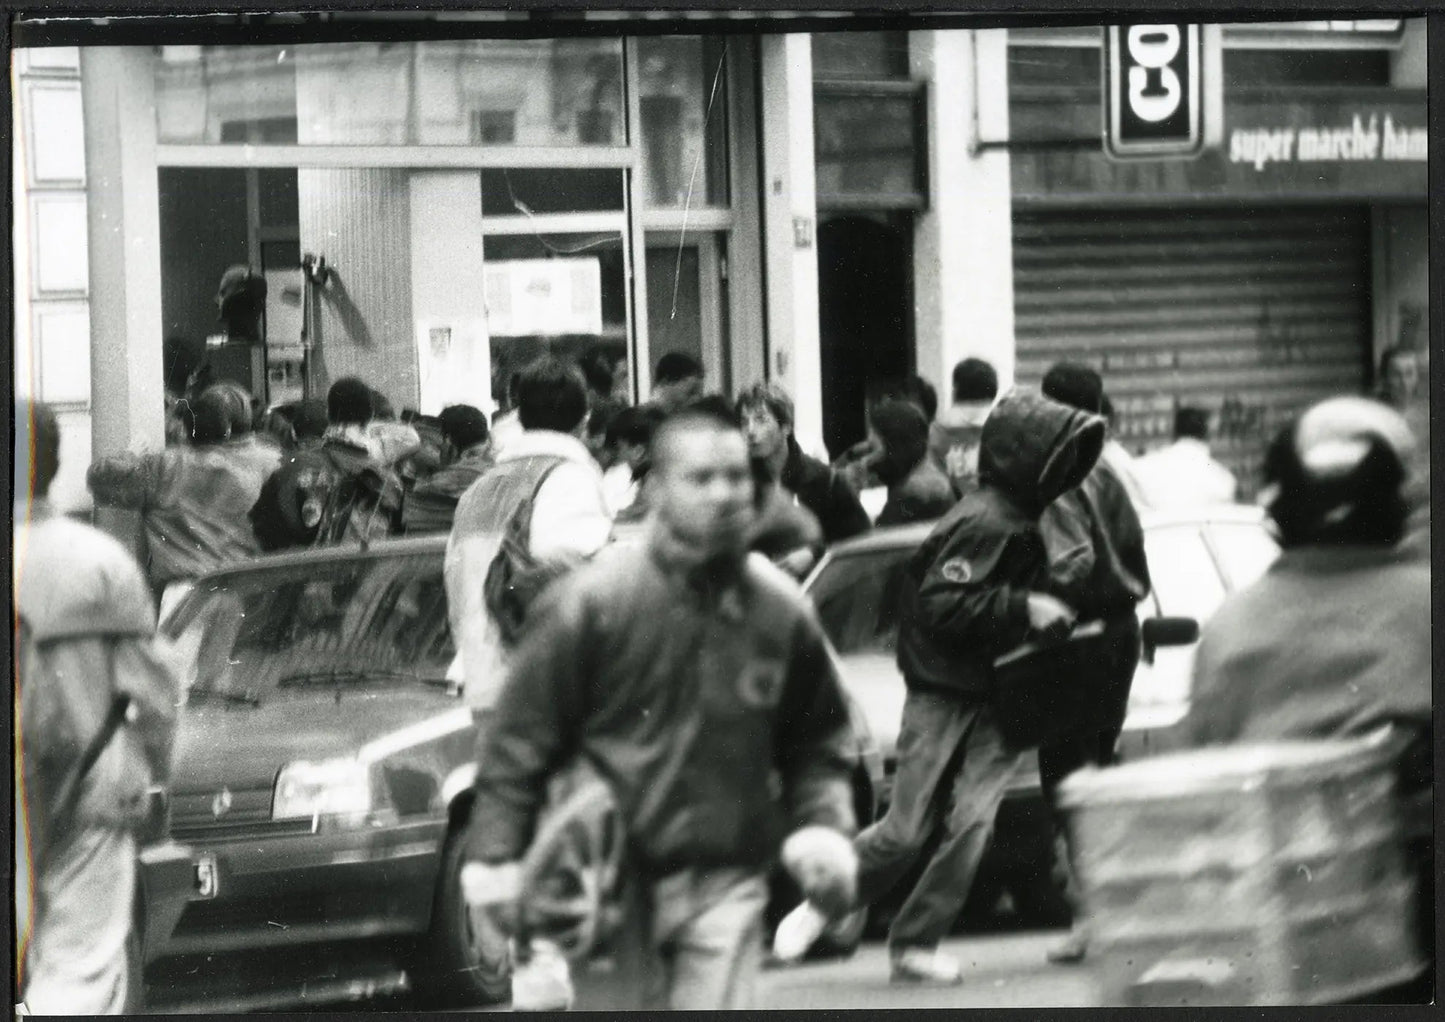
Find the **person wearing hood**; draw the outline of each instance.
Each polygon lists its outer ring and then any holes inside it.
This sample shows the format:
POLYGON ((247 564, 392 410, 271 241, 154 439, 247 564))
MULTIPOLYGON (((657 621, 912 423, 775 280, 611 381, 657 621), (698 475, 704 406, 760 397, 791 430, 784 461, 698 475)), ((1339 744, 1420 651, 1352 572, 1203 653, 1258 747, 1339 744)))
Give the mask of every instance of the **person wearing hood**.
MULTIPOLYGON (((890 928, 888 941, 893 982, 950 984, 962 981, 959 963, 938 951, 966 901, 1006 788, 1025 751, 1004 740, 995 716, 994 660, 1027 641, 1062 637, 1075 621, 1075 611, 1049 593, 1049 560, 1038 522, 1046 507, 1085 478, 1096 463, 1106 430, 1102 418, 1017 390, 1001 400, 984 425, 980 444, 978 489, 964 496, 933 530, 909 563, 901 597, 897 660, 907 688, 898 742, 899 760, 889 812, 854 841, 859 860, 858 905, 874 903, 896 885, 935 837, 935 850, 890 928)), ((779 923, 773 953, 783 962, 799 960, 832 921, 825 909, 805 901, 779 923)))
POLYGON ((940 411, 930 428, 928 448, 931 456, 943 470, 959 495, 967 494, 977 487, 979 444, 984 423, 992 408, 998 392, 997 373, 988 362, 977 358, 967 358, 956 364, 952 374, 952 403, 940 411))
POLYGON ((743 423, 751 457, 761 459, 767 464, 770 476, 816 517, 823 530, 826 543, 831 544, 869 530, 871 523, 858 498, 841 474, 803 452, 794 436, 794 412, 792 399, 777 384, 759 383, 746 390, 736 400, 736 410, 743 423))
POLYGON ((880 482, 887 487, 887 500, 874 523, 880 527, 940 518, 956 503, 956 494, 947 476, 928 455, 928 423, 923 413, 911 402, 890 399, 875 406, 869 414, 869 429, 879 453, 874 457, 872 467, 880 482))
MULTIPOLYGON (((1193 746, 1360 737, 1392 724, 1406 741, 1399 778, 1410 856, 1417 873, 1417 938, 1428 962, 1434 960, 1431 572, 1429 561, 1404 548, 1410 505, 1407 492, 1415 439, 1399 413, 1367 398, 1341 397, 1321 401, 1281 430, 1266 451, 1261 501, 1274 524, 1283 552, 1255 583, 1229 597, 1204 627, 1196 650, 1187 736, 1193 746)), ((1411 990, 1396 991, 1408 1000, 1429 999, 1429 969, 1411 990)))

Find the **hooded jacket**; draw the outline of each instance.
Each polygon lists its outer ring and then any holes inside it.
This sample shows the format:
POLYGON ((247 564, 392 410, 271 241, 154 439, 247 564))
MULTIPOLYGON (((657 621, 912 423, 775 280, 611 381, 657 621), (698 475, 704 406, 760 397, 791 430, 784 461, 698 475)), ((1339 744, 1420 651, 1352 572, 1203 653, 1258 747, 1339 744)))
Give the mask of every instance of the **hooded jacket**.
POLYGON ((1047 590, 1049 562, 1038 519, 1049 504, 1080 483, 1095 466, 1106 430, 1102 419, 1031 394, 1015 392, 1002 399, 982 428, 979 462, 979 488, 963 497, 929 535, 912 559, 902 593, 897 661, 907 686, 987 699, 993 691, 993 660, 1029 638, 1028 592, 1047 590))
POLYGON ((788 437, 788 456, 781 472, 779 481, 782 487, 796 496, 797 500, 817 518, 827 543, 831 544, 869 530, 871 523, 869 517, 844 477, 825 464, 805 454, 794 438, 788 437))
POLYGON ((1045 510, 1040 522, 1051 562, 1052 591, 1087 619, 1133 618, 1136 604, 1147 596, 1152 585, 1145 553, 1142 526, 1123 483, 1103 458, 1077 488, 1062 495, 1045 510))

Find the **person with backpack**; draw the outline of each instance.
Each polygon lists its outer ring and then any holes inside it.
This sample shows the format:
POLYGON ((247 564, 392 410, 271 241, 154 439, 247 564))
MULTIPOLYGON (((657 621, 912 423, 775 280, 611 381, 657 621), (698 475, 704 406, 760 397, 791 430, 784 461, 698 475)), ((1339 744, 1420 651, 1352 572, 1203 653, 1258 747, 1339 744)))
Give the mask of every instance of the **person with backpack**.
POLYGON ((359 379, 348 377, 337 380, 328 391, 327 406, 329 424, 318 448, 299 448, 267 479, 249 513, 257 540, 266 551, 301 546, 324 546, 347 542, 365 542, 401 532, 404 491, 397 473, 375 458, 367 428, 373 417, 372 390, 359 379))
POLYGON ((94 528, 54 512, 46 497, 59 468, 60 436, 55 416, 46 406, 20 401, 15 414, 13 567, 16 742, 16 880, 18 992, 28 1011, 40 1015, 116 1014, 138 1010, 140 965, 133 926, 136 897, 136 835, 148 816, 148 787, 168 780, 180 685, 154 646, 155 608, 138 564, 116 540, 94 528))
POLYGON ((450 531, 458 501, 470 486, 494 465, 494 457, 489 441, 489 429, 485 412, 465 404, 447 406, 438 417, 445 464, 413 487, 405 502, 404 523, 408 533, 450 531))
POLYGON ((776 384, 758 383, 744 391, 736 400, 736 412, 742 421, 751 457, 765 461, 771 477, 817 518, 828 545, 866 531, 872 526, 869 517, 843 476, 825 464, 805 454, 794 437, 794 409, 791 397, 776 384))
POLYGON ((517 639, 531 599, 556 576, 601 549, 611 537, 612 523, 599 468, 581 439, 589 407, 585 383, 577 368, 548 354, 525 366, 516 377, 517 408, 522 431, 496 457, 496 463, 461 496, 455 512, 444 564, 449 613, 459 652, 452 675, 462 683, 468 703, 475 707, 490 706, 501 683, 510 649, 517 639))

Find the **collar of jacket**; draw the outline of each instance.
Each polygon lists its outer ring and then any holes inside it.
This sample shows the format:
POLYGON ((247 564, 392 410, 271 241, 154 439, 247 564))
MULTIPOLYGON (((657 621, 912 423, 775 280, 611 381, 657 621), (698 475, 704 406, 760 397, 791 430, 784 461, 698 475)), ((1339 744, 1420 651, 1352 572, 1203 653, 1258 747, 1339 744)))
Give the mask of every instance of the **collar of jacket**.
POLYGON ((654 516, 650 522, 646 546, 651 558, 666 578, 679 580, 687 590, 697 596, 708 606, 714 606, 728 620, 741 620, 743 613, 740 590, 747 553, 743 550, 708 556, 675 536, 654 516))
POLYGON ((323 443, 335 443, 353 447, 365 452, 371 457, 377 454, 374 441, 367 433, 365 427, 352 423, 336 425, 329 425, 323 436, 323 443))
POLYGON ((572 435, 550 430, 524 430, 506 444, 505 448, 497 457, 498 462, 504 462, 538 456, 552 456, 595 468, 595 462, 583 442, 572 435))
POLYGON ((788 455, 779 477, 780 484, 786 489, 795 493, 802 487, 815 482, 829 471, 827 466, 805 454, 794 437, 790 435, 787 440, 788 455))

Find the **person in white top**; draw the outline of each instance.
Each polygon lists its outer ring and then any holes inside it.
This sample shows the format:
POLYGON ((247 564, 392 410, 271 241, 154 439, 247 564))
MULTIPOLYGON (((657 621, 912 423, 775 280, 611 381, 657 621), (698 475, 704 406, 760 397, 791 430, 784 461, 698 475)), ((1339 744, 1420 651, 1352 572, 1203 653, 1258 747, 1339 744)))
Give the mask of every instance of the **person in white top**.
POLYGON ((459 652, 449 676, 462 683, 467 703, 477 708, 490 706, 499 692, 510 658, 501 627, 487 606, 483 587, 510 519, 530 499, 531 505, 527 535, 528 553, 539 562, 565 564, 579 562, 599 551, 611 538, 612 518, 605 496, 601 471, 580 438, 586 422, 587 397, 582 377, 574 367, 546 355, 524 368, 517 376, 518 415, 523 430, 498 454, 495 466, 479 478, 458 500, 444 566, 450 617, 459 652))
POLYGON ((1134 461, 1133 474, 1144 503, 1152 508, 1191 508, 1233 502, 1237 499, 1238 485, 1235 475, 1211 456, 1208 441, 1209 412, 1199 408, 1179 407, 1175 413, 1174 442, 1170 445, 1142 456, 1134 461))

